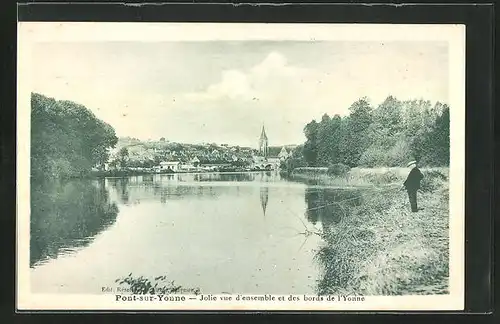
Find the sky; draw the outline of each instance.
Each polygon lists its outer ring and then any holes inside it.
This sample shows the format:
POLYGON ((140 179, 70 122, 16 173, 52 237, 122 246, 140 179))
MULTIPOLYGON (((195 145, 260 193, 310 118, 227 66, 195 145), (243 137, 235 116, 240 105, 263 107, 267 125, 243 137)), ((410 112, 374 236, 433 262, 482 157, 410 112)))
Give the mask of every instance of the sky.
POLYGON ((448 48, 445 42, 395 41, 391 42, 319 41, 226 41, 108 42, 61 42, 37 43, 32 52, 32 91, 60 100, 69 100, 85 105, 98 117, 114 127, 118 136, 129 136, 144 140, 164 138, 171 141, 187 143, 214 143, 256 147, 264 124, 271 146, 304 143, 303 127, 313 119, 319 120, 324 113, 346 115, 351 104, 361 97, 367 96, 374 107, 391 94, 400 100, 419 99, 448 103, 448 48))

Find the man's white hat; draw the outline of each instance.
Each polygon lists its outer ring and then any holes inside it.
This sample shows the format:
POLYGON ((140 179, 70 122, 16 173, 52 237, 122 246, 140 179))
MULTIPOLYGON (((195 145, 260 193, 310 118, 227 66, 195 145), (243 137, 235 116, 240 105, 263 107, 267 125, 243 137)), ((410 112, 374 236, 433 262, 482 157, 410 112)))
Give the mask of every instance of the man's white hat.
POLYGON ((417 161, 410 161, 407 165, 407 167, 411 167, 409 166, 416 164, 417 161))

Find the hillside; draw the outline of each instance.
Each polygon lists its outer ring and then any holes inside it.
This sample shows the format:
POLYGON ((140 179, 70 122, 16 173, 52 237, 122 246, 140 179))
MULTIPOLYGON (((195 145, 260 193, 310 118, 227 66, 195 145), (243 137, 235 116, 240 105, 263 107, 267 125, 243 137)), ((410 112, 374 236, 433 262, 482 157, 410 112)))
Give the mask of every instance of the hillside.
MULTIPOLYGON (((158 165, 161 161, 173 161, 188 162, 197 159, 202 163, 224 163, 230 161, 250 161, 254 155, 259 154, 257 150, 249 147, 237 146, 232 146, 224 144, 207 143, 203 144, 192 144, 171 142, 163 139, 155 141, 154 140, 144 141, 135 138, 127 137, 118 138, 117 146, 111 151, 110 158, 110 163, 113 164, 120 160, 122 152, 126 150, 127 165, 134 167, 150 167, 154 165, 158 165)), ((276 157, 282 149, 282 146, 269 147, 269 156, 276 157)), ((297 146, 288 144, 286 147, 289 152, 297 146)))

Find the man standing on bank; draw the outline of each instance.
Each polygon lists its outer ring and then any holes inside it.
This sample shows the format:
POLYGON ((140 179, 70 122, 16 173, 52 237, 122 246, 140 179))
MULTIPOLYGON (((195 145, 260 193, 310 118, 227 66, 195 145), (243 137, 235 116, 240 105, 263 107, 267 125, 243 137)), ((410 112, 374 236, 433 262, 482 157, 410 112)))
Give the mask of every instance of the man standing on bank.
POLYGON ((418 212, 417 203, 417 190, 420 189, 420 182, 424 177, 420 170, 418 169, 416 161, 412 161, 408 163, 407 167, 410 167, 411 169, 405 182, 404 183, 402 188, 405 188, 408 193, 410 203, 412 212, 418 212))

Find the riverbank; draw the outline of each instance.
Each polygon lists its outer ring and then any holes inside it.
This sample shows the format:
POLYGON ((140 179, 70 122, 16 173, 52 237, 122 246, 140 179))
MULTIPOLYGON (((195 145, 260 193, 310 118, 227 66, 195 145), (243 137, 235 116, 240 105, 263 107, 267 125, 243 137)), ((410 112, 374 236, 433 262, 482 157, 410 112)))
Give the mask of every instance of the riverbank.
MULTIPOLYGON (((363 187, 383 186, 392 185, 401 185, 404 181, 409 171, 407 168, 353 168, 344 175, 334 176, 328 174, 328 168, 298 168, 287 175, 283 175, 291 180, 295 180, 312 184, 316 184, 328 186, 363 187)), ((420 168, 424 174, 430 174, 431 179, 439 174, 447 178, 449 173, 448 168, 441 167, 439 168, 420 168)), ((422 184, 424 187, 428 184, 425 178, 422 184)))
POLYGON ((349 214, 341 218, 339 222, 323 231, 324 245, 316 256, 325 266, 325 274, 319 284, 319 294, 405 295, 412 294, 448 294, 449 258, 449 197, 448 168, 421 169, 425 177, 422 183, 422 189, 418 194, 419 207, 424 208, 416 213, 411 213, 407 193, 398 189, 406 178, 407 169, 392 168, 390 169, 352 169, 348 177, 336 178, 318 174, 314 176, 301 174, 300 177, 328 185, 343 183, 352 185, 356 184, 375 187, 377 191, 364 196, 361 204, 349 208, 349 214))
POLYGON ((103 178, 112 177, 114 178, 119 177, 142 176, 164 175, 185 174, 208 174, 212 173, 231 174, 247 173, 266 172, 274 172, 274 170, 267 170, 253 169, 251 170, 245 170, 239 171, 229 170, 207 171, 189 171, 167 172, 155 172, 136 170, 127 170, 105 171, 93 171, 89 173, 88 178, 103 178))

